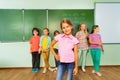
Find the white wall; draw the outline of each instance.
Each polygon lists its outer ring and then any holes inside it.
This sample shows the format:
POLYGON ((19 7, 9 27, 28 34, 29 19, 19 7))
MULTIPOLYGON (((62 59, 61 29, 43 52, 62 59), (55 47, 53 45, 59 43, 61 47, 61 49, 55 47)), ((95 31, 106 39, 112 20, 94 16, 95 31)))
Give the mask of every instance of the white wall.
MULTIPOLYGON (((29 51, 29 42, 18 42, 14 43, 0 43, 0 67, 30 67, 31 65, 31 55, 29 51)), ((120 51, 118 51, 120 47, 120 45, 104 45, 105 50, 104 54, 101 55, 101 65, 120 65, 120 57, 119 59, 120 54, 119 53, 120 51)), ((49 62, 51 66, 54 66, 55 65, 54 60, 54 58, 52 54, 50 54, 50 57, 49 62)), ((92 65, 92 62, 90 53, 88 53, 87 60, 87 65, 92 65)), ((41 58, 41 66, 43 66, 44 65, 42 56, 41 58)))
POLYGON ((0 8, 7 9, 93 9, 93 0, 0 0, 0 8))
MULTIPOLYGON (((55 0, 42 0, 44 1, 40 0, 0 0, 0 9, 93 9, 94 7, 93 0, 59 0, 61 1, 55 0)), ((29 52, 29 42, 17 42, 13 43, 0 43, 0 67, 30 67, 31 65, 31 56, 29 52)), ((106 54, 102 55, 101 64, 104 65, 120 65, 120 62, 119 55, 118 51, 120 47, 120 45, 105 45, 105 53, 106 54)), ((87 61, 87 65, 92 65, 91 57, 89 53, 88 55, 87 61)), ((52 55, 50 55, 50 62, 53 67, 54 65, 54 60, 52 55)), ((43 66, 44 65, 42 59, 41 62, 41 66, 43 66)))
POLYGON ((28 42, 20 42, 18 43, 0 43, 0 67, 15 67, 20 66, 18 67, 26 66, 30 66, 31 65, 30 60, 31 62, 31 56, 29 52, 29 46, 28 42))
MULTIPOLYGON (((18 42, 14 43, 0 43, 0 67, 29 67, 33 64, 30 63, 32 62, 31 55, 29 49, 29 42, 18 42)), ((51 65, 54 66, 54 60, 53 55, 50 54, 50 59, 49 60, 51 65)), ((45 65, 43 63, 43 59, 41 56, 41 66, 45 65)))
POLYGON ((120 43, 120 30, 119 32, 120 28, 120 9, 119 11, 120 7, 120 3, 97 3, 95 9, 95 23, 98 24, 99 24, 100 28, 100 35, 101 33, 103 43, 120 43))

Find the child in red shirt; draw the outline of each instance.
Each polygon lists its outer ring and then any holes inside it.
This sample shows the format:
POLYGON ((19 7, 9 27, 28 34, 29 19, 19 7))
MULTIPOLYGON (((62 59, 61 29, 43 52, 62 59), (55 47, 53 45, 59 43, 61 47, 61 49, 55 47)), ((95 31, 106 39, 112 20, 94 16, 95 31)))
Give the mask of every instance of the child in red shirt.
POLYGON ((30 38, 30 51, 32 55, 32 72, 38 72, 39 71, 40 61, 39 47, 40 49, 39 45, 40 39, 39 33, 39 29, 37 28, 33 28, 32 31, 33 36, 30 38))

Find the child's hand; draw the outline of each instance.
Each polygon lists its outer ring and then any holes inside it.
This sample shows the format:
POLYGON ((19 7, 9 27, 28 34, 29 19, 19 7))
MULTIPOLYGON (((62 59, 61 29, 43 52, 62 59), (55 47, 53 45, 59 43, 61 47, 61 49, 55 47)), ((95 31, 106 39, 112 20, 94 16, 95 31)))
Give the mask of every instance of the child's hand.
POLYGON ((42 53, 45 53, 45 50, 42 50, 42 53))
POLYGON ((55 57, 57 61, 60 61, 60 57, 61 56, 57 55, 55 57))
POLYGON ((31 46, 30 45, 29 51, 31 54, 32 50, 31 46))
POLYGON ((40 49, 42 48, 39 48, 38 53, 40 54, 42 50, 40 49))
POLYGON ((30 50, 30 53, 32 53, 32 49, 30 48, 29 52, 30 50))
POLYGON ((73 75, 77 75, 78 71, 78 68, 74 68, 73 73, 73 75))
POLYGON ((99 43, 97 44, 101 46, 103 44, 101 42, 97 42, 99 43))
POLYGON ((45 50, 41 49, 42 53, 45 53, 45 50))
POLYGON ((87 29, 85 29, 85 33, 87 33, 87 29))
POLYGON ((104 53, 104 49, 102 49, 103 54, 104 53))
POLYGON ((32 53, 31 49, 30 51, 30 55, 32 53))

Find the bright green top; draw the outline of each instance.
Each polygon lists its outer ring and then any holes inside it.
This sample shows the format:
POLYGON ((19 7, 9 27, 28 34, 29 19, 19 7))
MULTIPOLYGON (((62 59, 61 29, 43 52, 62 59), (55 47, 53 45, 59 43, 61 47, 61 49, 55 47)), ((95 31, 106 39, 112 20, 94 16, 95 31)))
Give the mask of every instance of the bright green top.
POLYGON ((53 48, 58 49, 58 43, 56 43, 53 48))

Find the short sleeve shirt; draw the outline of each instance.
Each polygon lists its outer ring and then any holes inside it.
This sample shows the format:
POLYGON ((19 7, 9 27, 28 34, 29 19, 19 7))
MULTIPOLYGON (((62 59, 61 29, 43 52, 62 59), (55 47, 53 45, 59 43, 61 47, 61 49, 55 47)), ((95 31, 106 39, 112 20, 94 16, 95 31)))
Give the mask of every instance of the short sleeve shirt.
MULTIPOLYGON (((90 34, 89 36, 93 42, 100 42, 101 38, 100 34, 90 34)), ((96 44, 92 44, 91 43, 90 48, 101 48, 101 46, 96 44)))
POLYGON ((78 38, 76 38, 72 35, 67 36, 64 34, 60 34, 56 36, 55 39, 57 42, 58 40, 58 51, 60 58, 60 62, 66 63, 70 63, 75 61, 74 58, 74 50, 73 52, 74 48, 74 45, 79 43, 80 42, 76 39, 78 38))
POLYGON ((31 52, 38 52, 39 48, 40 36, 32 36, 30 40, 31 48, 31 52))
POLYGON ((88 49, 88 43, 86 34, 82 31, 78 31, 76 34, 76 38, 78 39, 79 43, 78 45, 79 49, 84 50, 88 49))

